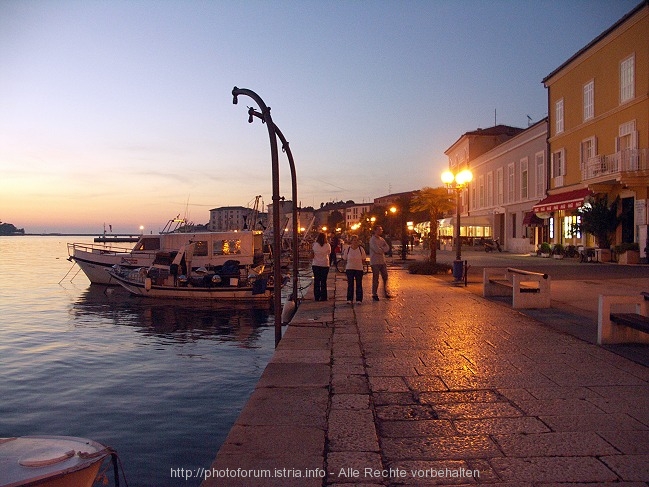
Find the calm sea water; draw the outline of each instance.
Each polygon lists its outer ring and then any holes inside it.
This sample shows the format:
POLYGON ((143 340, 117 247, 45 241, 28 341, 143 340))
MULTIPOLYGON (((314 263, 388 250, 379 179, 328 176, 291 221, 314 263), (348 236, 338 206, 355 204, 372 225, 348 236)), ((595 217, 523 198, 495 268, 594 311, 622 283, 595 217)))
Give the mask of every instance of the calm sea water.
POLYGON ((173 301, 160 302, 131 296, 121 289, 90 285, 83 272, 73 278, 77 267, 59 284, 72 265, 67 259, 67 241, 92 241, 81 237, 0 237, 0 437, 42 434, 86 437, 114 447, 120 456, 130 486, 197 486, 201 481, 171 478, 171 469, 208 467, 254 387, 274 351, 273 319, 268 310, 242 307, 235 309, 173 301))

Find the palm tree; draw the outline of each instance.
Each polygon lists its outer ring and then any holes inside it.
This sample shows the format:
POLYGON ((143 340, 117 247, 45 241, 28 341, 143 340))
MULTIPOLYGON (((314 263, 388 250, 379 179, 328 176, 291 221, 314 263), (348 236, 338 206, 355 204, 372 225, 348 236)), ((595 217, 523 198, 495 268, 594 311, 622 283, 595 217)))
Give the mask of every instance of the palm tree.
POLYGON ((455 202, 453 195, 449 194, 448 189, 444 187, 433 188, 429 187, 424 187, 414 196, 411 202, 411 211, 428 211, 430 218, 430 262, 436 264, 437 237, 438 229, 438 219, 443 217, 445 213, 455 208, 455 202))
POLYGON ((611 240, 622 220, 623 216, 617 213, 620 200, 619 195, 609 206, 607 195, 596 198, 590 198, 583 207, 576 211, 582 220, 575 225, 577 231, 591 234, 595 237, 598 248, 609 248, 611 244, 611 240))

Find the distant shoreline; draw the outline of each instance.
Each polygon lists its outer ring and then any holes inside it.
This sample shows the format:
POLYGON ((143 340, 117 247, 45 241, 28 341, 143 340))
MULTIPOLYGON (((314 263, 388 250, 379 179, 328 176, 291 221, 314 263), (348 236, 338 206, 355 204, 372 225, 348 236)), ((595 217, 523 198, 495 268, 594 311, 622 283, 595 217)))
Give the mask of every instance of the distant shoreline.
POLYGON ((29 236, 44 236, 85 237, 99 237, 104 238, 104 237, 108 240, 115 238, 120 238, 127 237, 134 238, 138 238, 142 235, 138 233, 130 234, 108 234, 104 235, 103 233, 70 233, 51 232, 47 233, 26 233, 4 234, 0 236, 16 237, 29 236))

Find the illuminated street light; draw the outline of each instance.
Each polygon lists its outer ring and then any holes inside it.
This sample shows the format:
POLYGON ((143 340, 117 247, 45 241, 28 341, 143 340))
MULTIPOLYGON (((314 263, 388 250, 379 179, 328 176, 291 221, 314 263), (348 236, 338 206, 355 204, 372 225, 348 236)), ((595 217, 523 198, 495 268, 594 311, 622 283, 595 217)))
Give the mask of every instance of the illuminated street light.
POLYGON ((451 171, 445 171, 441 176, 442 181, 449 190, 455 191, 456 195, 456 209, 455 236, 456 258, 453 264, 453 275, 456 281, 460 281, 463 276, 463 267, 461 257, 460 217, 461 209, 461 202, 460 197, 461 191, 467 187, 468 183, 472 180, 473 176, 470 170, 466 169, 454 175, 451 171))
POLYGON ((407 242, 405 216, 405 211, 396 207, 397 206, 393 206, 389 208, 390 213, 394 215, 398 212, 400 212, 400 222, 399 226, 401 227, 401 259, 405 261, 407 258, 407 242))

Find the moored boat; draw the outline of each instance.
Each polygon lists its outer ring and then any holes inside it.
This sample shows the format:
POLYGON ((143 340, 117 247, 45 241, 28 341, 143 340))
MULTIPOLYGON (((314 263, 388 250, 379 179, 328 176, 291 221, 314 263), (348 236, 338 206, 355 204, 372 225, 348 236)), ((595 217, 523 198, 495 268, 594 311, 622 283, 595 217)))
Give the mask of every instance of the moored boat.
POLYGON ((134 295, 157 298, 209 299, 220 301, 243 301, 270 302, 273 286, 269 282, 271 275, 265 269, 262 256, 244 259, 244 255, 249 253, 240 248, 238 255, 242 260, 230 258, 219 265, 195 266, 198 250, 200 254, 204 246, 195 241, 182 246, 175 252, 159 252, 151 266, 134 269, 117 265, 108 271, 112 279, 134 295))
POLYGON ((262 233, 257 231, 230 231, 226 232, 199 232, 187 233, 183 232, 163 233, 156 235, 142 235, 133 248, 129 249, 100 244, 68 243, 68 260, 75 262, 87 276, 91 283, 107 285, 118 284, 106 271, 117 265, 130 270, 151 266, 160 252, 172 253, 190 243, 196 243, 193 264, 194 268, 204 267, 208 268, 218 266, 231 259, 241 260, 245 265, 263 262, 262 233))
POLYGON ((121 265, 132 268, 150 265, 154 260, 156 251, 160 249, 160 235, 141 237, 134 247, 130 249, 103 244, 68 243, 68 260, 77 264, 93 284, 110 285, 110 276, 105 271, 115 265, 121 265))
MULTIPOLYGON (((110 456, 117 462, 116 454, 111 448, 89 439, 64 436, 23 436, 25 437, 0 438, 0 487, 14 487, 30 485, 36 485, 40 487, 91 487, 96 479, 100 468, 105 459, 110 456)), ((115 473, 118 468, 114 462, 115 473)), ((119 483, 116 477, 115 484, 119 483)))

